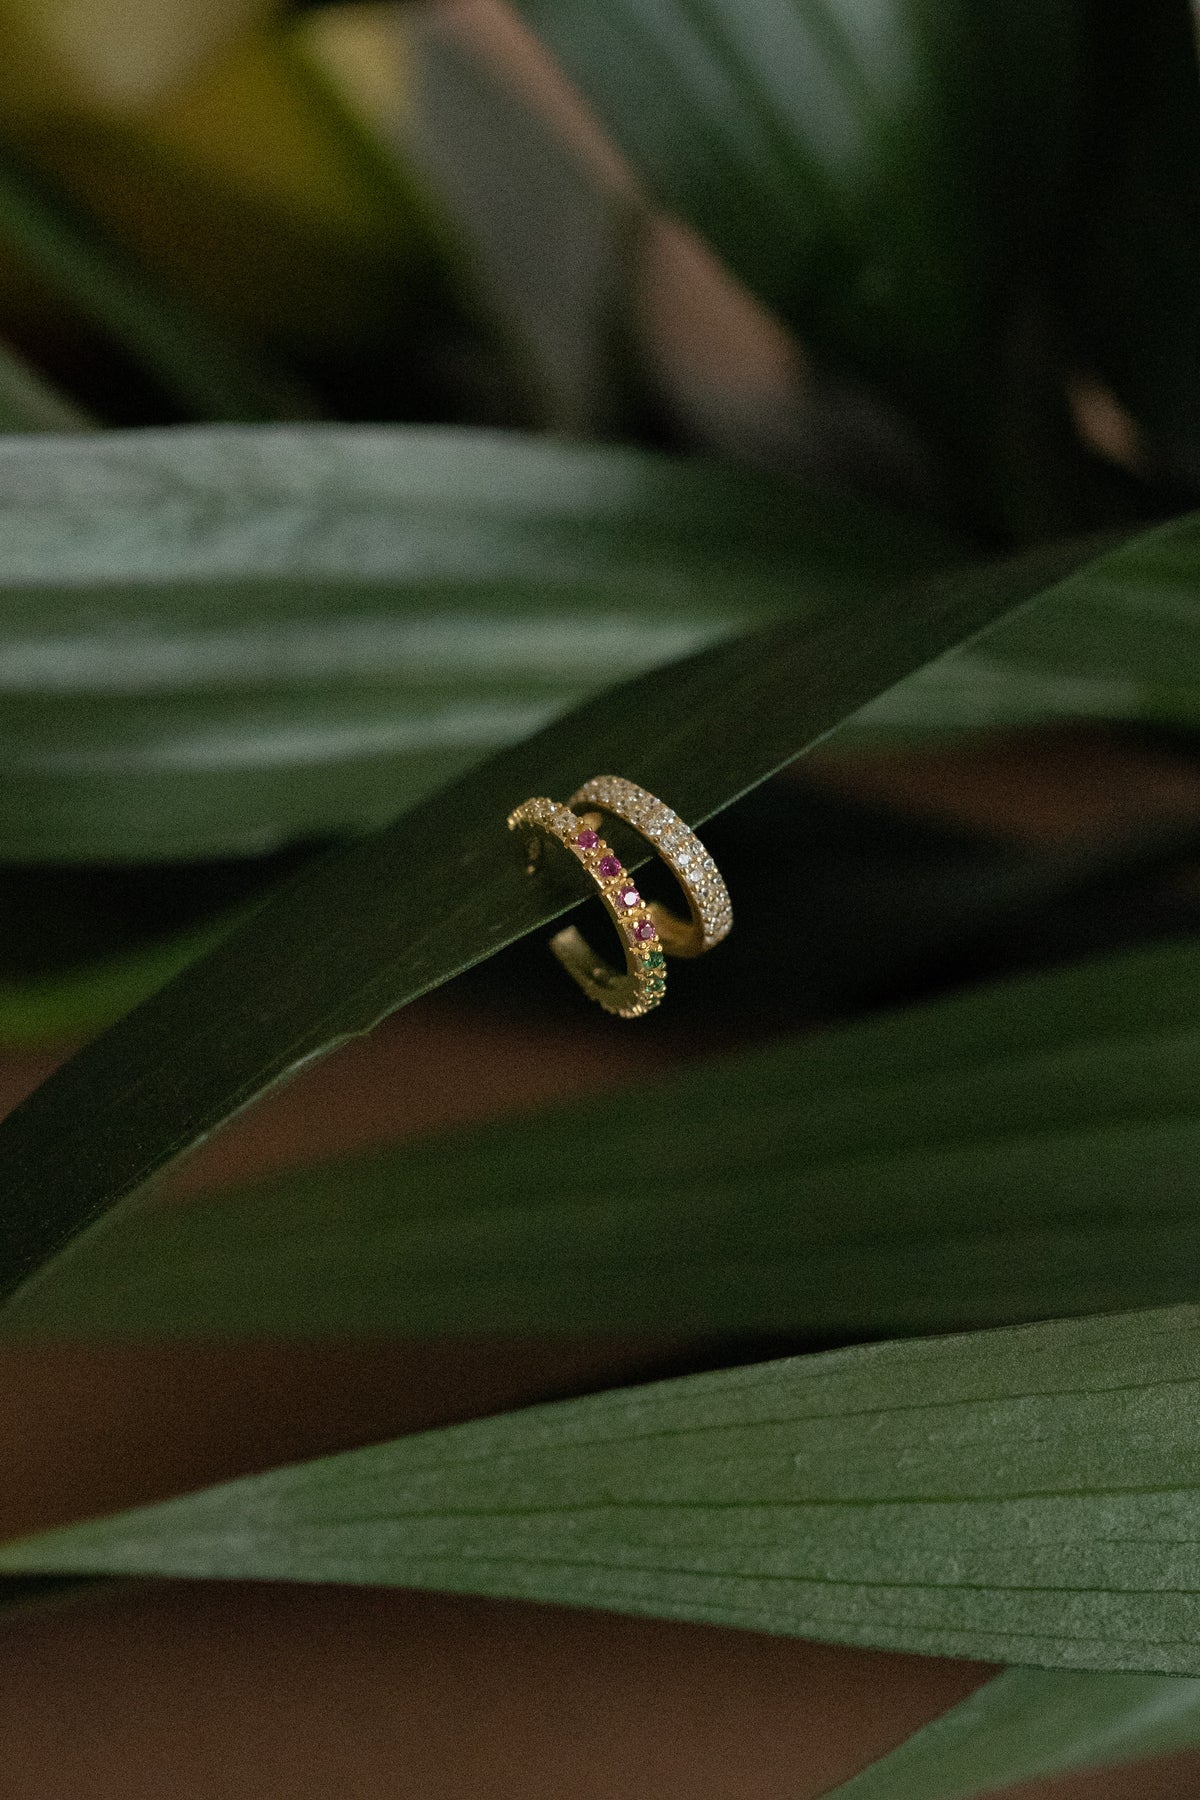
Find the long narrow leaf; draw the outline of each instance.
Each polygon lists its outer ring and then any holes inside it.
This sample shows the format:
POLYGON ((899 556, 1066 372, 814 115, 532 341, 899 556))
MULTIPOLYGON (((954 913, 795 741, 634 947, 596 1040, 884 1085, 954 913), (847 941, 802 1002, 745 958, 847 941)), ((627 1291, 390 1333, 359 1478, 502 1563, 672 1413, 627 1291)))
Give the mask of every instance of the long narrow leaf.
MULTIPOLYGON (((764 620, 806 617, 834 600, 946 566, 955 553, 936 533, 853 503, 805 494, 790 484, 623 451, 568 448, 500 434, 332 428, 134 433, 0 448, 0 857, 13 861, 211 856, 377 824, 600 688, 764 620)), ((1098 565, 1048 612, 1014 618, 967 655, 944 660, 856 717, 845 739, 1054 716, 1200 719, 1194 564, 1186 530, 1132 561, 1098 565)))
POLYGON ((669 798, 685 819, 700 821, 794 757, 885 687, 1048 586, 1079 558, 1071 550, 897 594, 870 588, 793 624, 737 640, 601 696, 415 809, 386 831, 357 841, 312 867, 158 994, 81 1052, 0 1125, 0 1186, 7 1196, 0 1250, 0 1293, 6 1292, 85 1226, 291 1070, 574 904, 576 888, 529 881, 503 821, 511 808, 532 793, 568 794, 592 772, 615 767, 669 798))
POLYGON ((602 1168, 582 1157, 576 1106, 292 1174, 214 1200, 128 1214, 55 1265, 0 1312, 0 1335, 172 1336, 634 1330, 885 1335, 1191 1299, 1200 1240, 1200 948, 1187 943, 1018 981, 835 1033, 731 1057, 587 1106, 587 1141, 605 1146, 602 1168))
POLYGON ((1170 722, 1193 728, 1200 722, 1200 685, 1192 684, 1191 671, 1199 666, 1195 634, 1198 620, 1184 538, 1170 532, 1143 541, 1155 547, 1145 559, 1104 561, 1047 607, 1029 608, 958 655, 929 666, 917 679, 887 694, 854 721, 857 731, 1003 725, 1074 715, 1170 722))
POLYGON ((526 735, 585 695, 763 620, 810 616, 832 600, 947 565, 952 553, 940 535, 850 502, 805 494, 788 483, 624 451, 574 448, 500 434, 335 428, 148 432, 0 450, 0 751, 7 776, 0 797, 0 854, 9 859, 137 859, 216 854, 378 824, 502 745, 526 735))
POLYGON ((529 1410, 254 1476, 174 1501, 67 1528, 0 1549, 0 1573, 122 1574, 394 1584, 691 1619, 881 1648, 1060 1667, 1200 1674, 1193 1550, 1200 1524, 1194 1453, 1200 1417, 1200 1311, 1185 1308, 889 1344, 685 1378, 529 1410))
POLYGON ((824 1800, 970 1800, 1022 1781, 1088 1768, 1114 1765, 1194 1747, 1200 1742, 1200 1681, 1193 1678, 1130 1674, 1080 1673, 1011 1668, 858 1776, 829 1793, 824 1800))

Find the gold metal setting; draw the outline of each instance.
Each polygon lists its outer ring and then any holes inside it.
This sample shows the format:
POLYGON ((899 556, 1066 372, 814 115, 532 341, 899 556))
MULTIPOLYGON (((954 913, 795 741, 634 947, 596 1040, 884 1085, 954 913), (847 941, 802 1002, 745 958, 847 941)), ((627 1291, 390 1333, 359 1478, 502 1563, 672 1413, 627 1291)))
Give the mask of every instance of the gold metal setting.
POLYGON ((626 968, 623 974, 599 957, 574 925, 562 929, 549 941, 552 952, 585 993, 609 1012, 628 1019, 645 1015, 662 1001, 666 983, 665 957, 651 909, 643 902, 633 880, 595 828, 566 807, 546 797, 533 797, 512 811, 507 821, 510 830, 525 829, 531 874, 538 866, 544 839, 554 839, 570 852, 589 874, 605 907, 617 929, 625 951, 626 968))
POLYGON ((732 930, 732 907, 724 881, 702 843, 670 807, 633 782, 614 776, 599 776, 585 783, 571 798, 568 806, 579 811, 584 828, 600 826, 602 811, 625 822, 654 849, 672 871, 688 902, 689 918, 684 920, 655 901, 647 909, 667 954, 695 958, 718 944, 732 930))

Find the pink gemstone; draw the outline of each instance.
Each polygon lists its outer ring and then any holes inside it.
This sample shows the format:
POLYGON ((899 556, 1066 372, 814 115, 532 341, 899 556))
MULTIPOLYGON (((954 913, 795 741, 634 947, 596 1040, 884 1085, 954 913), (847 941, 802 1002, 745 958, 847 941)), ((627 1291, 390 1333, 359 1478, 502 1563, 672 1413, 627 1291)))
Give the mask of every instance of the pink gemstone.
POLYGON ((636 908, 641 902, 641 897, 636 888, 629 887, 619 892, 617 897, 620 904, 629 909, 636 908))
POLYGON ((596 832, 589 829, 583 829, 577 835, 575 841, 580 848, 591 849, 595 847, 599 840, 596 832))
POLYGON ((636 939, 643 942, 653 940, 656 935, 655 926, 648 920, 642 920, 635 926, 633 934, 636 939))
POLYGON ((614 877, 622 871, 622 865, 614 855, 607 855, 601 859, 598 866, 600 875, 608 879, 614 877))

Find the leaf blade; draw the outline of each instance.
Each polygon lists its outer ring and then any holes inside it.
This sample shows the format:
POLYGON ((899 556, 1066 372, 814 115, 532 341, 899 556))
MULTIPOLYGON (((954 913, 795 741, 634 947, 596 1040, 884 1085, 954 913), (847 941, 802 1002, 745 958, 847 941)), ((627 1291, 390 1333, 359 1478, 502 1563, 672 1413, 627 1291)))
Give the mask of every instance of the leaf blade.
POLYGON ((585 694, 765 620, 802 614, 868 581, 895 582, 955 559, 941 536, 851 503, 806 496, 789 484, 625 451, 555 446, 510 434, 328 427, 127 433, 80 444, 0 449, 0 696, 0 742, 10 777, 0 798, 0 854, 12 860, 146 859, 219 854, 377 825, 490 752, 537 728, 585 694))
POLYGON ((1089 1768, 1105 1767, 1193 1747, 1200 1742, 1200 1681, 1190 1678, 1009 1669, 890 1754, 827 1794, 823 1800, 969 1800, 1018 1782, 1089 1768))
POLYGON ((993 1332, 878 1345, 614 1391, 325 1458, 3 1547, 0 1568, 6 1574, 91 1573, 382 1583, 691 1619, 881 1648, 1067 1668, 1198 1674, 1197 1595, 1187 1584, 1189 1534, 1200 1520, 1194 1477, 1195 1426, 1200 1412, 1200 1311, 1178 1308, 993 1332))
POLYGON ((1185 942, 1019 980, 830 1033, 722 1059, 589 1105, 589 1133, 607 1146, 606 1172, 579 1165, 574 1106, 333 1163, 207 1199, 125 1215, 0 1309, 0 1337, 284 1336, 669 1330, 704 1334, 795 1333, 854 1336, 937 1331, 1189 1299, 1200 1227, 1191 1178, 1200 1131, 1200 1017, 1192 997, 1200 985, 1200 951, 1185 942), (540 1171, 535 1195, 524 1178, 530 1165, 540 1171))
POLYGON ((406 815, 392 829, 358 841, 315 864, 155 996, 66 1064, 0 1126, 0 1173, 11 1199, 0 1256, 0 1292, 6 1292, 69 1238, 253 1098, 304 1062, 569 907, 576 896, 529 883, 504 841, 503 819, 520 800, 550 787, 568 793, 597 769, 620 768, 672 800, 682 816, 698 822, 782 766, 875 693, 1029 597, 1079 561, 1078 547, 895 597, 870 591, 798 623, 741 638, 600 697, 406 815))
MULTIPOLYGON (((12 860, 149 860, 230 854, 374 826, 601 687, 763 621, 800 616, 869 582, 894 583, 954 564, 958 554, 938 533, 853 503, 804 494, 789 483, 629 452, 553 446, 513 435, 398 428, 311 427, 133 433, 0 449, 0 747, 10 775, 0 796, 0 857, 12 860)), ((1060 622, 1019 617, 964 653, 938 662, 843 726, 842 741, 1067 716, 1194 722, 1200 711, 1186 550, 1177 568, 1128 563, 1060 597, 1060 622)))

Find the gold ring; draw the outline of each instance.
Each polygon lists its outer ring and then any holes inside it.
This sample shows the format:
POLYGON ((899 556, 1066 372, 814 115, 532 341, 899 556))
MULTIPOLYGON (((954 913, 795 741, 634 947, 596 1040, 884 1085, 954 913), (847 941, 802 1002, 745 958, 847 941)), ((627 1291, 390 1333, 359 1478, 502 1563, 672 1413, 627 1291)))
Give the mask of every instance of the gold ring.
POLYGON ((585 828, 601 824, 600 812, 608 813, 626 823, 655 850, 671 870, 688 900, 689 918, 682 919, 655 901, 647 907, 666 954, 693 958, 716 946, 732 929, 732 908, 727 889, 715 863, 697 837, 668 806, 634 783, 616 776, 600 776, 588 781, 570 798, 569 807, 579 810, 585 828))
POLYGON ((534 797, 513 810, 507 821, 510 831, 525 827, 530 873, 537 868, 544 838, 556 840, 572 853, 591 876, 600 898, 618 930, 625 952, 626 968, 623 974, 600 958, 575 926, 567 926, 550 940, 551 951, 581 988, 607 1011, 626 1018, 642 1016, 659 1004, 665 991, 665 961, 656 925, 630 876, 596 830, 577 816, 571 809, 545 797, 534 797))

